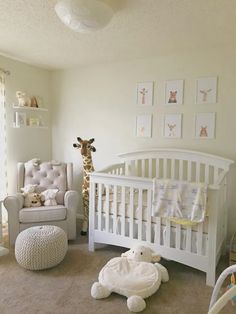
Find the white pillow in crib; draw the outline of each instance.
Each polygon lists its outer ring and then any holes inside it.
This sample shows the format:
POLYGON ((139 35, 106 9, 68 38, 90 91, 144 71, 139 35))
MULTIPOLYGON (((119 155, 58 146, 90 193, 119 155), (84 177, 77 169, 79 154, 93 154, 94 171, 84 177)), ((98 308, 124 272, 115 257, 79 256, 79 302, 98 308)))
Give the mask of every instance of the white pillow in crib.
POLYGON ((161 276, 158 271, 158 270, 154 264, 146 262, 139 262, 129 259, 125 257, 118 257, 110 260, 102 269, 99 274, 99 283, 103 286, 107 288, 111 292, 115 292, 124 296, 129 297, 135 295, 145 298, 149 297, 157 291, 161 283, 161 276))

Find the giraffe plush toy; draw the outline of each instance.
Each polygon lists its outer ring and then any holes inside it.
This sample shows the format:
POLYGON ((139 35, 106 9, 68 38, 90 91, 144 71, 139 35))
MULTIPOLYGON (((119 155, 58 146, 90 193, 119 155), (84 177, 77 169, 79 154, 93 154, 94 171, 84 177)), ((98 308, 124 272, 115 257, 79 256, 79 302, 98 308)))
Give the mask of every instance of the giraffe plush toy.
POLYGON ((87 140, 83 140, 79 137, 77 137, 77 139, 79 143, 75 143, 74 142, 73 147, 80 149, 81 154, 83 159, 83 171, 84 169, 83 178, 82 193, 83 199, 84 219, 82 228, 81 235, 86 235, 87 233, 88 228, 89 206, 89 177, 90 173, 94 171, 91 152, 95 152, 96 151, 95 147, 91 145, 94 141, 94 138, 87 140))

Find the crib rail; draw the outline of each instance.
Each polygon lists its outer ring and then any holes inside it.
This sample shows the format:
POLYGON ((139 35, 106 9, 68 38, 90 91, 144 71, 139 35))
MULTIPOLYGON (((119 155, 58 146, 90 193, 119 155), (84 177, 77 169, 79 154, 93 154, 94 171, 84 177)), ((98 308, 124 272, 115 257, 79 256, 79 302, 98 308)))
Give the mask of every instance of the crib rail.
POLYGON ((125 174, 143 177, 155 178, 166 178, 180 180, 185 180, 191 182, 201 182, 213 185, 217 185, 220 177, 223 174, 228 172, 230 164, 234 162, 231 160, 216 156, 199 152, 177 149, 154 149, 150 150, 127 153, 119 155, 121 159, 125 162, 125 174))
POLYGON ((125 163, 119 163, 117 164, 113 164, 100 170, 98 173, 103 173, 119 175, 124 175, 125 173, 125 163))
MULTIPOLYGON (((106 235, 105 243, 115 236, 120 236, 123 240, 122 245, 129 247, 130 240, 135 240, 141 242, 147 242, 161 248, 165 247, 171 249, 183 250, 190 254, 194 253, 197 256, 206 256, 208 250, 205 239, 207 235, 204 229, 204 223, 200 223, 197 227, 187 226, 183 226, 171 222, 163 218, 159 217, 153 218, 151 213, 152 203, 152 187, 153 189, 152 179, 114 175, 94 172, 90 177, 90 213, 93 226, 92 229, 99 233, 103 237, 105 231, 106 235), (196 244, 193 246, 193 239, 196 244)), ((210 188, 209 195, 214 199, 213 195, 220 187, 210 188)), ((163 257, 174 259, 171 252, 170 255, 163 251, 163 257)), ((93 243, 93 231, 90 237, 91 243, 93 243)), ((216 206, 210 202, 210 206, 216 206)), ((206 261, 202 267, 206 267, 206 261)), ((212 228, 216 228, 213 224, 212 228)), ((216 232, 212 229, 212 233, 216 232)))

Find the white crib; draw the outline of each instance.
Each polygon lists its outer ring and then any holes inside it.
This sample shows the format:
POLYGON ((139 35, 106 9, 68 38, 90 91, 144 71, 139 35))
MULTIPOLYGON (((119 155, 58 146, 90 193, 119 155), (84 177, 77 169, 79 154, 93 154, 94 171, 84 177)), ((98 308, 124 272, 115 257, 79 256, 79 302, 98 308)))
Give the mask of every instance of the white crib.
POLYGON ((200 152, 177 149, 165 149, 161 148, 128 153, 120 155, 123 163, 111 166, 98 172, 93 172, 90 177, 89 249, 93 251, 96 243, 102 243, 120 246, 129 248, 139 242, 146 244, 156 251, 164 258, 176 261, 206 272, 206 283, 212 287, 215 283, 215 271, 218 261, 226 246, 227 220, 227 176, 229 168, 233 161, 221 157, 200 152), (193 226, 186 226, 174 223, 165 218, 157 217, 152 217, 151 210, 153 182, 153 178, 169 178, 175 180, 184 180, 190 182, 204 182, 208 184, 208 199, 207 204, 208 214, 204 222, 193 226))

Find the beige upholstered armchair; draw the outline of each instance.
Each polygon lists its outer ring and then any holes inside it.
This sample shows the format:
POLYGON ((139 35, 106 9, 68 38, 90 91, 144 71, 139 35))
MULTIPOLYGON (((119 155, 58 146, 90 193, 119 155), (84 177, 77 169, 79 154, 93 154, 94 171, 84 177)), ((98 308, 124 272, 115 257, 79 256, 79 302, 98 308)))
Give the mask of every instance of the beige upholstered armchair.
POLYGON ((27 163, 17 163, 17 195, 5 197, 4 205, 8 212, 9 234, 10 244, 14 244, 17 236, 21 231, 32 226, 39 225, 55 225, 61 227, 67 234, 69 240, 76 238, 76 215, 78 204, 78 193, 72 190, 73 172, 72 163, 48 162, 41 162, 38 160, 32 160, 27 163), (29 184, 36 185, 35 192, 40 193, 48 189, 58 189, 56 196, 57 205, 51 206, 28 207, 24 207, 24 197, 21 192, 21 188, 29 184))

